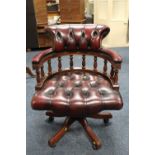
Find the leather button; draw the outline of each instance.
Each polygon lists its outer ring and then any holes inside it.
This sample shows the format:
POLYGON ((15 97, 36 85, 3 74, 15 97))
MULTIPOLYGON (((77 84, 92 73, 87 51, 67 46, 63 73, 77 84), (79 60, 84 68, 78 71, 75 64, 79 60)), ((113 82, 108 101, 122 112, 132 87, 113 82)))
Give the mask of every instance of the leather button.
POLYGON ((62 38, 61 33, 58 31, 57 33, 57 37, 60 41, 62 38))
POLYGON ((83 80, 89 80, 90 79, 88 75, 83 75, 83 80))
POLYGON ((98 91, 100 95, 104 96, 108 94, 108 92, 104 89, 99 89, 98 91))
POLYGON ((46 91, 45 92, 45 96, 49 97, 53 95, 55 91, 55 88, 53 87, 51 88, 46 91))
POLYGON ((79 81, 75 81, 74 84, 75 87, 80 87, 81 86, 81 82, 79 81))
POLYGON ((72 97, 73 95, 72 91, 70 89, 66 89, 68 90, 65 90, 65 96, 68 97, 72 97))
POLYGON ((98 31, 96 30, 92 32, 92 37, 97 37, 98 33, 98 31))
POLYGON ((97 81, 91 81, 90 83, 91 87, 97 87, 99 85, 97 81))
POLYGON ((89 89, 88 88, 84 88, 83 87, 82 92, 83 97, 89 97, 89 89))
POLYGON ((60 87, 64 87, 65 85, 65 83, 63 82, 61 82, 57 85, 60 87))

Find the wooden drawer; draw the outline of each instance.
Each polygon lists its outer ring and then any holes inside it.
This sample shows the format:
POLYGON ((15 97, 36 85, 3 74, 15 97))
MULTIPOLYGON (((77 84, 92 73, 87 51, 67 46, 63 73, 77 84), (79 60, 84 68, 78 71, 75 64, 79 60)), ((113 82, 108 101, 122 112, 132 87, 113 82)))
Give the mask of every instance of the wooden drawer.
POLYGON ((48 20, 47 15, 48 17, 47 11, 46 0, 33 0, 35 13, 36 20, 37 24, 44 23, 48 23, 48 20))

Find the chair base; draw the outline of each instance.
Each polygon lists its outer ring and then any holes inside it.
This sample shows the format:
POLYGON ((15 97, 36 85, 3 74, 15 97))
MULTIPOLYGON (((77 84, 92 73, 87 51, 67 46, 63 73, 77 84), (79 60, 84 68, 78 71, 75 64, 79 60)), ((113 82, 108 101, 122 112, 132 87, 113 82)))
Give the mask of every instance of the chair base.
MULTIPOLYGON (((62 138, 69 129, 72 124, 76 121, 78 121, 84 129, 92 145, 92 148, 95 149, 95 150, 100 148, 101 146, 101 141, 96 135, 92 129, 89 125, 86 119, 87 118, 80 118, 66 117, 66 118, 62 127, 51 139, 49 139, 48 143, 50 147, 55 147, 57 142, 62 138)), ((98 119, 103 119, 105 124, 107 125, 107 124, 112 117, 112 114, 107 112, 103 112, 105 113, 99 113, 88 117, 98 119)), ((54 115, 51 111, 49 111, 45 113, 47 114, 45 115, 49 116, 49 121, 53 121, 55 116, 54 115)))

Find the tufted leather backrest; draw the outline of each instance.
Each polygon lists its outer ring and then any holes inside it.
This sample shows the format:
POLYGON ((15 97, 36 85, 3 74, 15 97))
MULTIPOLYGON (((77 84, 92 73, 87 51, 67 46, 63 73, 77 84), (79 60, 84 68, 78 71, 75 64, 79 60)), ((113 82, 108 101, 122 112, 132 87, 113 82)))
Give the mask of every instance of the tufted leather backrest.
POLYGON ((51 36, 54 40, 54 47, 53 47, 55 51, 72 50, 95 50, 100 48, 102 39, 109 33, 110 29, 110 28, 105 25, 89 24, 65 24, 61 25, 55 25, 47 27, 46 30, 51 36))

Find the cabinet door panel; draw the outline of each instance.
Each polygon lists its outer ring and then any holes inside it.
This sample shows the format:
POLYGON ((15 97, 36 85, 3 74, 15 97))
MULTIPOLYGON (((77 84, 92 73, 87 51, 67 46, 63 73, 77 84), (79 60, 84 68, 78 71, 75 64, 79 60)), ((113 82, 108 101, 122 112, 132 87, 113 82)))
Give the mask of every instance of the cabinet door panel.
POLYGON ((105 40, 103 40, 103 45, 108 46, 127 46, 128 44, 128 37, 127 39, 128 33, 128 0, 95 0, 94 3, 94 22, 100 24, 105 24, 109 26, 111 30, 109 34, 105 40))

